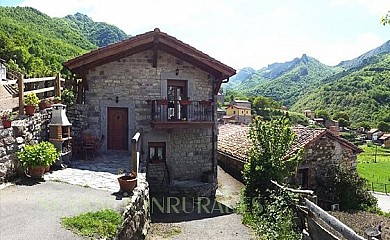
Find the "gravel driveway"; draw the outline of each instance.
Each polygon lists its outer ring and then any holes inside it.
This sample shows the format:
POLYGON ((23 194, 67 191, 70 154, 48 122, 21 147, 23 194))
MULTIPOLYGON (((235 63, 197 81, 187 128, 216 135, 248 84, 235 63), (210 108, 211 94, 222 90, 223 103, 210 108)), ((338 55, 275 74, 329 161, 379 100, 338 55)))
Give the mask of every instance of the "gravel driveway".
POLYGON ((180 240, 187 239, 256 239, 254 234, 249 228, 242 224, 241 220, 241 216, 233 212, 232 208, 234 208, 239 200, 243 184, 234 179, 228 174, 218 167, 218 179, 219 185, 217 193, 216 201, 208 204, 205 201, 200 203, 188 201, 186 206, 178 205, 179 214, 172 208, 170 214, 153 213, 152 218, 151 230, 148 235, 147 239, 151 240, 168 239, 180 240), (202 206, 209 206, 207 209, 202 206))

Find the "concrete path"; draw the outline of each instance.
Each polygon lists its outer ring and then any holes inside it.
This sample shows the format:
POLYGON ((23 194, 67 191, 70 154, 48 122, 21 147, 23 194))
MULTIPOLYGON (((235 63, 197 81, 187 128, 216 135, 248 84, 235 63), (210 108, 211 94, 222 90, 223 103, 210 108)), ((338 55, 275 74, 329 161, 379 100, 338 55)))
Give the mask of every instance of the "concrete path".
POLYGON ((390 214, 390 195, 387 195, 383 193, 373 193, 373 195, 377 198, 378 202, 378 206, 382 211, 389 212, 390 214))
MULTIPOLYGON (((218 189, 216 201, 210 200, 209 208, 205 209, 201 206, 201 212, 196 206, 204 203, 195 203, 195 207, 192 201, 187 202, 184 209, 182 205, 176 206, 180 213, 176 213, 175 209, 171 208, 169 213, 160 213, 152 210, 152 220, 151 229, 147 237, 150 240, 171 239, 178 240, 195 239, 199 240, 212 239, 256 239, 255 234, 247 227, 242 224, 242 220, 240 215, 236 214, 233 210, 240 198, 240 192, 244 185, 233 178, 218 167, 218 189)), ((172 206, 176 204, 176 199, 171 199, 172 206)))
POLYGON ((82 239, 70 231, 61 227, 60 220, 62 217, 76 215, 90 211, 96 211, 100 209, 107 208, 122 210, 127 198, 118 201, 115 196, 106 191, 100 191, 95 189, 84 187, 58 182, 45 181, 39 182, 25 179, 18 185, 8 186, 0 191, 0 240, 48 240, 59 239, 63 240, 72 239, 82 239))

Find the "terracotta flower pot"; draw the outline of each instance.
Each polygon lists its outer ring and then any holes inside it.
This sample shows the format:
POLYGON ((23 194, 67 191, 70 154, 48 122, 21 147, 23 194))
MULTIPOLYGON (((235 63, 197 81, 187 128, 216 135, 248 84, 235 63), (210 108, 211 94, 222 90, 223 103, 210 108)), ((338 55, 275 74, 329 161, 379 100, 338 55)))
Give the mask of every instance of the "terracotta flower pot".
POLYGON ((40 102, 38 106, 39 106, 39 110, 45 110, 43 109, 47 108, 47 103, 45 102, 40 102))
POLYGON ((45 168, 45 172, 49 172, 50 170, 50 165, 47 165, 45 168))
POLYGON ((188 105, 192 104, 192 101, 185 99, 181 100, 180 99, 180 104, 183 105, 188 105))
POLYGON ((4 129, 9 128, 11 127, 12 123, 12 121, 8 120, 2 120, 2 122, 4 129))
POLYGON ((28 116, 33 116, 35 112, 35 106, 30 105, 26 105, 28 106, 25 106, 25 111, 28 116))
POLYGON ((39 166, 35 167, 29 166, 31 167, 28 167, 26 175, 32 178, 42 178, 43 174, 44 176, 46 166, 39 166))
POLYGON ((137 177, 133 175, 129 175, 131 176, 122 176, 118 178, 118 183, 119 181, 120 188, 122 192, 126 192, 128 193, 132 192, 135 187, 136 187, 137 181, 137 177))

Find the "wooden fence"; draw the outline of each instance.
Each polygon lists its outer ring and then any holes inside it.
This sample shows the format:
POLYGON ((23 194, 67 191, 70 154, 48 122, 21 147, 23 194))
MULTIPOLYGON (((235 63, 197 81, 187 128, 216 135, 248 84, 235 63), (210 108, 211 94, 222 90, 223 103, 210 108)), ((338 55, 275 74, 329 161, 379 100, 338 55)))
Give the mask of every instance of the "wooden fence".
POLYGON ((337 240, 341 239, 356 240, 364 240, 365 238, 359 235, 349 227, 328 213, 316 204, 317 198, 312 190, 301 190, 289 188, 283 186, 274 181, 270 181, 279 188, 289 191, 300 195, 301 199, 300 203, 296 204, 296 211, 297 217, 296 222, 303 235, 302 239, 319 240, 337 240))
POLYGON ((20 74, 16 74, 16 79, 4 81, 1 81, 0 90, 0 102, 3 102, 0 106, 0 110, 13 109, 18 109, 20 114, 24 114, 24 96, 30 93, 35 93, 39 99, 43 99, 56 96, 60 97, 63 89, 68 85, 72 85, 71 80, 65 79, 60 77, 60 74, 55 75, 57 76, 38 78, 30 78, 26 79, 20 74))

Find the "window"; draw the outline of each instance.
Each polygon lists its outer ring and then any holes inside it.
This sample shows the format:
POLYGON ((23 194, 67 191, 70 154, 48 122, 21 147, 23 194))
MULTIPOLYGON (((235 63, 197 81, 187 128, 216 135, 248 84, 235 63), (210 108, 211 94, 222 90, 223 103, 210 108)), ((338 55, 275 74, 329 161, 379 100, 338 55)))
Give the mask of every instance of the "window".
POLYGON ((165 142, 149 142, 148 146, 149 148, 149 162, 152 163, 161 163, 165 161, 166 159, 166 146, 165 142))
POLYGON ((234 112, 233 110, 233 114, 236 114, 235 110, 234 112))

